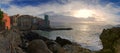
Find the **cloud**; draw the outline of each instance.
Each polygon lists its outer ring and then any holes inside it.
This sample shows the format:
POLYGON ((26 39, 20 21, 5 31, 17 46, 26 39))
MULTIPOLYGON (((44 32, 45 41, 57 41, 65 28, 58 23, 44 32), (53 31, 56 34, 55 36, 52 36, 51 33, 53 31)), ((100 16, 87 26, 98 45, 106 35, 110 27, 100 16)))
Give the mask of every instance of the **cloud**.
MULTIPOLYGON (((39 12, 41 14, 41 13, 50 12, 51 11, 55 13, 59 13, 62 14, 65 13, 65 14, 69 14, 70 11, 72 11, 72 10, 76 10, 81 8, 85 8, 87 5, 85 4, 85 2, 83 2, 82 0, 80 1, 80 0, 73 1, 73 0, 60 0, 62 3, 67 3, 63 5, 57 3, 48 3, 43 5, 39 5, 34 7, 34 6, 24 6, 24 7, 20 7, 15 5, 10 5, 10 8, 8 10, 6 10, 7 12, 14 12, 14 13, 12 13, 13 15, 15 12, 14 11, 17 10, 18 12, 15 13, 19 13, 19 11, 23 12, 23 14, 26 14, 27 12, 31 12, 29 13, 30 14, 30 13, 33 14, 34 12, 36 12, 36 11, 39 12), (78 6, 80 6, 78 7, 78 6), (79 2, 78 2, 79 1, 79 2), (83 4, 84 4, 84 5, 83 4), (14 10, 14 11, 13 10, 14 10), (40 11, 40 12, 39 12, 40 11), (32 12, 33 12, 33 13, 32 12)), ((11 14, 11 13, 10 14, 11 14)))
MULTIPOLYGON (((20 14, 27 14, 37 16, 39 16, 46 13, 50 14, 51 16, 57 14, 66 16, 70 16, 72 17, 71 15, 72 11, 83 9, 89 9, 95 12, 97 14, 94 14, 95 21, 103 21, 112 23, 113 22, 120 21, 118 20, 120 17, 120 15, 117 14, 120 13, 120 9, 119 11, 120 7, 119 6, 115 6, 115 4, 113 3, 102 4, 101 5, 100 0, 60 0, 58 1, 63 3, 61 4, 60 4, 56 2, 51 2, 40 5, 35 6, 29 5, 23 7, 16 5, 10 5, 10 7, 6 10, 2 9, 7 13, 9 13, 9 15, 20 14)), ((6 2, 4 0, 4 3, 9 3, 11 0, 6 0, 6 2)))
POLYGON ((13 0, 0 0, 0 4, 8 4, 13 0))

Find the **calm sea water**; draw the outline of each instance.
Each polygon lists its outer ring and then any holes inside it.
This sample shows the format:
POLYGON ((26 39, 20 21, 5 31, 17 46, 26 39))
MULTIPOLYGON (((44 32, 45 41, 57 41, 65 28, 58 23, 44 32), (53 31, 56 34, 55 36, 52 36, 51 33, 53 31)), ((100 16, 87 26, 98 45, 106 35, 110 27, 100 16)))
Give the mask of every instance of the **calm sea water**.
POLYGON ((51 25, 54 27, 70 27, 74 29, 72 30, 68 30, 54 31, 49 32, 43 31, 38 30, 40 31, 35 31, 39 33, 39 34, 43 34, 42 35, 51 39, 55 40, 57 36, 59 36, 63 38, 67 39, 71 41, 76 42, 82 46, 82 47, 87 48, 93 51, 95 51, 99 50, 103 48, 101 41, 99 37, 102 32, 103 29, 114 27, 111 25, 107 25, 103 24, 105 25, 101 24, 87 24, 75 23, 77 24, 73 23, 74 24, 61 24, 63 25, 55 24, 51 25))

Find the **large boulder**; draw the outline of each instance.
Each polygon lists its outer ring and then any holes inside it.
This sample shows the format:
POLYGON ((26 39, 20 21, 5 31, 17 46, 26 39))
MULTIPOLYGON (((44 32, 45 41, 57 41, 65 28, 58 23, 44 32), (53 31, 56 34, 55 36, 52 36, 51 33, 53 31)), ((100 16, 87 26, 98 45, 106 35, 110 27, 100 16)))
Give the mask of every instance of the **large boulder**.
POLYGON ((28 46, 28 50, 27 48, 28 53, 52 53, 48 48, 44 41, 42 40, 34 40, 30 42, 28 46))
POLYGON ((60 50, 65 51, 60 53, 94 53, 92 52, 88 49, 83 48, 78 44, 70 41, 66 39, 62 39, 61 37, 57 37, 55 41, 59 44, 53 44, 52 47, 55 47, 53 48, 58 49, 58 46, 60 49, 59 43, 62 47, 62 49, 60 50))
POLYGON ((37 39, 42 40, 45 42, 50 40, 49 39, 43 36, 42 36, 35 32, 29 31, 22 31, 22 34, 25 34, 21 37, 22 39, 22 43, 23 43, 20 47, 25 50, 27 49, 29 42, 33 41, 34 40, 39 40, 37 39))
POLYGON ((120 40, 120 27, 113 27, 115 28, 108 29, 104 29, 101 35, 100 34, 100 38, 101 40, 103 45, 103 49, 97 53, 120 53, 119 51, 120 45, 119 40, 120 42, 119 38, 120 40))
POLYGON ((65 49, 59 45, 59 44, 54 41, 47 41, 46 43, 49 49, 54 53, 66 53, 65 49))
POLYGON ((63 46, 68 44, 72 44, 72 42, 66 39, 60 38, 62 37, 57 37, 55 41, 61 45, 63 48, 63 46))

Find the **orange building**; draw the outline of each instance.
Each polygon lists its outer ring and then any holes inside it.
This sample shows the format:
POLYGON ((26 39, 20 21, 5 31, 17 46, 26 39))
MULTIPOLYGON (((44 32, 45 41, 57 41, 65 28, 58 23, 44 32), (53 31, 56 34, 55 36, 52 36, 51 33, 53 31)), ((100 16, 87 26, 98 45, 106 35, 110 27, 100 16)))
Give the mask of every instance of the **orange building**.
POLYGON ((9 30, 10 30, 11 26, 10 25, 10 17, 6 14, 4 12, 3 16, 3 20, 5 23, 5 28, 9 30))

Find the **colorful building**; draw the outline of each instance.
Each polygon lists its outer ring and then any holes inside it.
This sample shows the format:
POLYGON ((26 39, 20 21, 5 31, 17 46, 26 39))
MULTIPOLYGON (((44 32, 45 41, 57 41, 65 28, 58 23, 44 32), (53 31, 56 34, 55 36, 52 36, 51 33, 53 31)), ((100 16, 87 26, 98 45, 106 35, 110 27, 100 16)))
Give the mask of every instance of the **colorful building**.
POLYGON ((50 27, 50 23, 48 15, 45 15, 44 19, 39 18, 28 15, 19 15, 21 16, 17 17, 17 20, 15 16, 11 16, 11 20, 12 20, 11 24, 14 25, 13 23, 17 23, 17 27, 21 30, 32 30, 30 29, 34 30, 38 29, 42 29, 50 27), (16 21, 15 22, 15 20, 16 20, 16 21))

